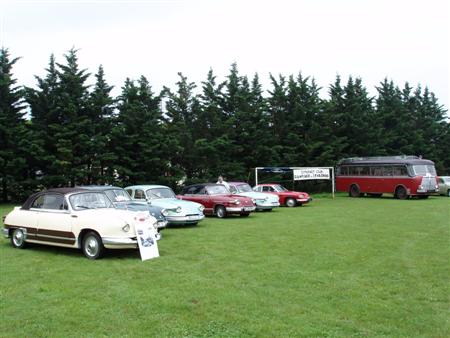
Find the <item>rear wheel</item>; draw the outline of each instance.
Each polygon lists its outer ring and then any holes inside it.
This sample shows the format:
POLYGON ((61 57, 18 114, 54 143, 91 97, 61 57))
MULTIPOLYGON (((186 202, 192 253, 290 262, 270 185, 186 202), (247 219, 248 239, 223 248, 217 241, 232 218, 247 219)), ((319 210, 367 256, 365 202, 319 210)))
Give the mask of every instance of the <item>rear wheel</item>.
POLYGON ((218 218, 225 218, 227 215, 226 210, 224 206, 222 206, 220 205, 216 207, 215 212, 218 218))
POLYGON ((93 260, 101 258, 103 256, 105 249, 103 245, 102 241, 100 237, 97 233, 91 231, 86 234, 83 238, 82 245, 82 250, 84 254, 88 259, 92 259, 93 260))
POLYGON ((349 196, 354 198, 356 197, 360 197, 360 190, 358 186, 356 185, 352 185, 350 188, 349 192, 349 196))
POLYGON ((295 207, 296 205, 296 200, 292 198, 287 198, 285 201, 286 208, 287 207, 295 207))
POLYGON ((22 229, 14 229, 12 232, 11 241, 11 245, 12 243, 13 247, 21 249, 25 247, 26 244, 25 239, 25 234, 22 229))
POLYGON ((395 196, 397 199, 404 200, 408 198, 407 192, 405 188, 402 186, 401 186, 397 188, 395 192, 395 196))

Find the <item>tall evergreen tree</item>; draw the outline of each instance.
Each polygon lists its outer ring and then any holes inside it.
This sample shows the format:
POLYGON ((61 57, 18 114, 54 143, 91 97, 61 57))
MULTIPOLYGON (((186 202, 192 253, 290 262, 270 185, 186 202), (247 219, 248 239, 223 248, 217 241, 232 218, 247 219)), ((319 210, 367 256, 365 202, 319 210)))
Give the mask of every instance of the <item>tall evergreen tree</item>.
POLYGON ((154 94, 148 81, 145 77, 141 76, 136 85, 133 80, 127 79, 123 87, 118 103, 119 114, 111 135, 111 146, 117 156, 115 163, 115 170, 120 184, 170 183, 170 164, 169 159, 170 153, 173 149, 172 141, 167 138, 167 133, 163 124, 163 118, 160 106, 161 96, 154 94))
POLYGON ((89 130, 90 131, 88 168, 88 183, 105 183, 114 181, 113 172, 113 165, 117 156, 111 148, 111 132, 113 125, 113 117, 115 106, 115 100, 109 95, 113 87, 108 85, 105 79, 104 69, 100 66, 96 75, 96 82, 93 90, 89 96, 89 101, 88 112, 91 123, 89 130))
POLYGON ((25 113, 22 96, 22 91, 20 87, 16 86, 16 79, 13 78, 12 69, 18 58, 10 59, 10 55, 8 49, 2 48, 0 51, 0 164, 1 198, 5 203, 12 194, 13 198, 17 197, 16 193, 20 186, 21 181, 25 178, 27 169, 27 164, 25 160, 25 149, 22 140, 26 139, 26 129, 24 117, 25 113))

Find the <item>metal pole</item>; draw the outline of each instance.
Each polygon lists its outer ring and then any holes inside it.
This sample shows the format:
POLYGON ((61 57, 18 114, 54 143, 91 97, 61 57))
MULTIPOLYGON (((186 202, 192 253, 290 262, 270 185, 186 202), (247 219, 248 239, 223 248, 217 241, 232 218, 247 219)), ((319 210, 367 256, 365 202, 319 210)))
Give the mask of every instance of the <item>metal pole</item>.
POLYGON ((332 196, 334 200, 335 197, 335 187, 334 172, 334 167, 331 167, 332 175, 332 196))
POLYGON ((255 185, 258 185, 258 168, 255 168, 255 185))

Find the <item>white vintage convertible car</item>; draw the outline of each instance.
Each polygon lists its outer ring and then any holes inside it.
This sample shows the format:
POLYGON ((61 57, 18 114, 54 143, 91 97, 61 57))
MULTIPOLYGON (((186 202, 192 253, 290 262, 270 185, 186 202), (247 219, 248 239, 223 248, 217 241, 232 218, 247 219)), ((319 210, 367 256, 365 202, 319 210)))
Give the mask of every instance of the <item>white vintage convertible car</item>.
POLYGON ((34 194, 29 197, 22 207, 15 207, 4 219, 3 234, 11 239, 12 245, 17 248, 23 248, 27 242, 65 247, 80 248, 88 259, 97 259, 103 255, 105 248, 114 249, 137 248, 138 244, 136 238, 135 225, 141 223, 156 233, 157 220, 147 212, 142 213, 114 208, 111 202, 103 192, 88 190, 80 188, 56 188, 34 194))

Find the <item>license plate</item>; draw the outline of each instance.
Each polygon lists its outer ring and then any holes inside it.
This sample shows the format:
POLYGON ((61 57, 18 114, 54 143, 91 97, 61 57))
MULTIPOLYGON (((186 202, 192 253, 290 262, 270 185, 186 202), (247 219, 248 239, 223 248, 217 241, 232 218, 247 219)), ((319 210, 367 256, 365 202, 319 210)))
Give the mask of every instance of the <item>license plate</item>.
POLYGON ((252 211, 253 209, 253 207, 245 207, 244 210, 247 211, 252 211))
POLYGON ((188 216, 188 219, 191 220, 197 220, 198 218, 198 216, 188 216))

